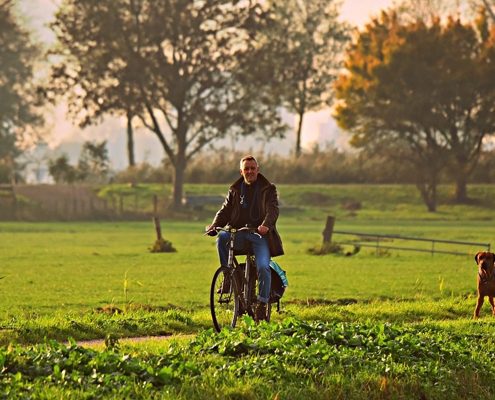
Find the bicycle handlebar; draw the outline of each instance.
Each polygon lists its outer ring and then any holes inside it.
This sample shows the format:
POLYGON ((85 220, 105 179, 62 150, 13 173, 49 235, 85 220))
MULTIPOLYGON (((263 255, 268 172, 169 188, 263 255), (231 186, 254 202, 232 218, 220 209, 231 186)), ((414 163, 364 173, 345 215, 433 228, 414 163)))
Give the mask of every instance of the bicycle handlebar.
POLYGON ((237 228, 233 228, 229 226, 224 228, 220 227, 216 227, 214 228, 217 232, 219 231, 223 231, 227 232, 232 233, 243 231, 249 231, 256 232, 256 228, 250 227, 244 226, 246 227, 237 228))
POLYGON ((208 231, 204 233, 204 235, 213 236, 210 234, 214 232, 218 233, 220 231, 228 232, 229 233, 234 233, 244 231, 249 231, 252 233, 258 234, 259 235, 256 228, 250 227, 244 226, 246 227, 237 228, 233 228, 229 226, 225 227, 214 227, 208 231))

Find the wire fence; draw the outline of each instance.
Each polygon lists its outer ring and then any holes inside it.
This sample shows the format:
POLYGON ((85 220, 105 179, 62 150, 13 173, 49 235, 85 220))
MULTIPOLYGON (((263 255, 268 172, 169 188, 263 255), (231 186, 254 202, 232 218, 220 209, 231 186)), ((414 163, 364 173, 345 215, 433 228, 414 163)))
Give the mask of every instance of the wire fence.
POLYGON ((473 254, 473 246, 478 249, 483 248, 489 251, 491 247, 490 243, 484 243, 464 241, 458 241, 439 239, 410 237, 406 236, 387 234, 382 234, 358 232, 333 230, 334 235, 355 236, 354 240, 335 240, 335 243, 343 245, 350 245, 364 247, 375 248, 377 254, 384 250, 391 250, 412 251, 430 253, 433 255, 437 253, 464 256, 473 254), (465 248, 465 251, 459 251, 459 247, 465 248), (423 246, 418 245, 415 247, 411 247, 420 243, 425 245, 423 246), (456 250, 451 249, 455 246, 456 250))

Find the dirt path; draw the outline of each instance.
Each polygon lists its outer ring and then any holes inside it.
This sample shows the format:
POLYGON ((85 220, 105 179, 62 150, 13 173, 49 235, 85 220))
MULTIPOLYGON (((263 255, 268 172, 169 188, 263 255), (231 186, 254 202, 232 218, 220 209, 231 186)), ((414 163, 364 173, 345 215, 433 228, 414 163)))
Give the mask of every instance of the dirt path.
MULTIPOLYGON (((188 340, 192 339, 197 335, 193 334, 184 334, 182 335, 173 335, 153 336, 131 337, 127 338, 123 338, 118 340, 120 344, 131 344, 153 342, 161 342, 175 339, 180 340, 188 340)), ((95 340, 78 341, 77 344, 82 347, 101 347, 105 345, 105 339, 93 339, 95 340)))

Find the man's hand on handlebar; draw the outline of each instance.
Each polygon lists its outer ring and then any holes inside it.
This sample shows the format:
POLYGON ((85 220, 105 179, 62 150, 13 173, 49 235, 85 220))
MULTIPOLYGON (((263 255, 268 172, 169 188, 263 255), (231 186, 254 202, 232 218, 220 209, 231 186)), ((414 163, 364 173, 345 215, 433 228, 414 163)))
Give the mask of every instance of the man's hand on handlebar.
MULTIPOLYGON (((247 226, 237 229, 237 231, 246 231, 246 230, 260 235, 263 236, 267 234, 269 230, 269 228, 263 225, 261 225, 256 228, 247 226)), ((211 236, 215 236, 217 235, 219 230, 221 230, 230 231, 230 227, 224 228, 217 227, 217 226, 210 225, 205 227, 205 235, 211 236)))
POLYGON ((210 226, 206 226, 205 231, 205 235, 212 236, 216 236, 218 233, 215 226, 209 225, 210 226))
POLYGON ((267 234, 269 230, 269 228, 263 225, 259 225, 261 226, 258 226, 257 231, 263 236, 267 234))

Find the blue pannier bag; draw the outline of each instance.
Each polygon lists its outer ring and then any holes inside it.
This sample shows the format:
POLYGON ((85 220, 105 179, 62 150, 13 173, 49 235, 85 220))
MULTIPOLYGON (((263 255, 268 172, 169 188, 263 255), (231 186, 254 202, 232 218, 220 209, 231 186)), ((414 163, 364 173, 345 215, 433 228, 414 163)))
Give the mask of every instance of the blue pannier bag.
POLYGON ((277 303, 277 311, 280 311, 280 300, 284 294, 285 290, 288 286, 288 280, 285 272, 275 261, 271 260, 270 262, 271 274, 271 282, 270 303, 277 303))

